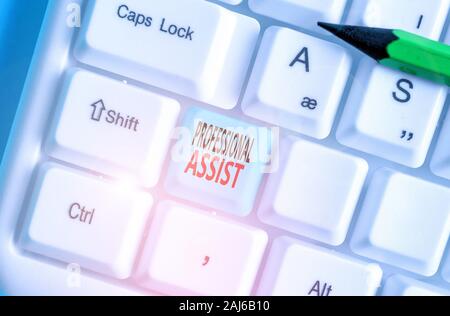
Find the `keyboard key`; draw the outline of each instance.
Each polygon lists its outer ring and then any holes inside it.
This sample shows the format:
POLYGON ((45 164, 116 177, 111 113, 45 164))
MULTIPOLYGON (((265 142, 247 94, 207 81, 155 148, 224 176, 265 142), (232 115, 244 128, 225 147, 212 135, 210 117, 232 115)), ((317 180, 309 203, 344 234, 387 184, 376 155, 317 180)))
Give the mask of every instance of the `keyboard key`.
POLYGON ((450 26, 447 31, 446 39, 443 41, 447 44, 450 45, 450 26))
POLYGON ((79 265, 83 268, 91 270, 120 279, 124 279, 130 276, 140 241, 152 203, 151 195, 143 192, 135 191, 120 184, 107 183, 96 178, 82 175, 68 169, 49 164, 44 166, 40 171, 32 198, 29 212, 22 236, 22 245, 28 250, 58 260, 79 265))
POLYGON ((443 86, 378 65, 368 59, 364 59, 360 65, 337 132, 337 138, 339 142, 347 146, 414 168, 420 167, 424 162, 447 95, 447 88, 443 86))
POLYGON ((255 200, 265 168, 265 153, 270 159, 272 134, 269 129, 256 127, 240 121, 197 108, 191 108, 187 113, 181 125, 184 133, 180 133, 179 141, 173 147, 171 153, 171 162, 165 184, 166 190, 173 195, 191 201, 196 202, 208 207, 242 216, 248 215, 251 211, 255 200))
POLYGON ((127 84, 85 71, 75 71, 69 77, 59 103, 59 107, 46 148, 49 154, 54 157, 93 170, 117 177, 125 177, 132 176, 146 186, 154 186, 158 181, 161 169, 165 159, 172 131, 177 119, 180 107, 176 101, 146 91, 127 84))
POLYGON ((357 254, 387 263, 426 276, 430 276, 436 273, 450 233, 450 189, 445 187, 403 174, 386 169, 382 169, 375 174, 366 196, 352 241, 352 248, 357 254))
POLYGON ((261 230, 222 220, 214 216, 171 202, 164 202, 159 205, 151 227, 138 273, 144 286, 167 294, 180 295, 249 295, 268 239, 267 234, 261 230))
POLYGON ((321 31, 317 26, 317 22, 321 21, 333 23, 340 23, 346 4, 346 0, 323 0, 319 1, 315 0, 249 0, 249 6, 251 10, 257 13, 292 24, 304 28, 310 29, 316 31, 321 31))
POLYGON ((347 82, 351 66, 351 59, 345 50, 339 46, 307 35, 284 28, 272 27, 266 31, 253 73, 251 77, 243 104, 243 111, 248 115, 316 138, 323 139, 329 135, 342 94, 347 82))
POLYGON ((309 244, 303 243, 287 237, 280 237, 273 242, 258 291, 258 295, 289 296, 368 296, 375 295, 381 281, 382 271, 377 264, 367 263, 348 257, 330 250, 309 244))
POLYGON ((234 107, 238 100, 259 33, 259 25, 256 20, 232 12, 215 4, 206 1, 190 0, 141 1, 137 0, 112 0, 108 1, 92 1, 88 3, 85 19, 75 47, 75 56, 82 62, 174 92, 228 109, 234 107))
POLYGON ((234 5, 237 5, 241 3, 243 1, 241 0, 219 0, 222 2, 234 5))
POLYGON ((449 291, 442 289, 436 287, 413 279, 398 275, 393 276, 388 278, 384 286, 383 291, 383 296, 446 296, 450 295, 449 291))
POLYGON ((447 258, 444 265, 443 264, 442 274, 443 278, 449 283, 450 283, 450 255, 447 255, 447 258))
POLYGON ((262 221, 300 235, 334 245, 338 245, 344 242, 350 222, 368 171, 368 164, 363 160, 307 141, 291 138, 282 149, 282 156, 287 158, 281 162, 281 170, 270 175, 260 207, 259 216, 262 221))
POLYGON ((420 0, 359 0, 353 2, 346 24, 359 25, 374 27, 401 29, 434 39, 438 40, 442 31, 450 6, 450 0, 430 0, 426 1, 420 0))
POLYGON ((431 161, 430 168, 433 173, 437 175, 450 180, 450 127, 450 115, 448 112, 441 131, 439 137, 437 145, 431 161))

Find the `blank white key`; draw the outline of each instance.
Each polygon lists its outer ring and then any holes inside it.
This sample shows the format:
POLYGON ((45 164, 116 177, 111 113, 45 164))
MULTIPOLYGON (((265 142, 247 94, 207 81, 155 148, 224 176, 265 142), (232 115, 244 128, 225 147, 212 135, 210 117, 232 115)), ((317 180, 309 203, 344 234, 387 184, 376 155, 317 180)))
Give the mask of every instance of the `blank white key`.
POLYGON ((445 178, 450 180, 450 115, 448 112, 445 121, 439 136, 438 142, 435 149, 431 162, 430 167, 433 173, 437 175, 445 178))
POLYGON ((337 138, 339 142, 345 145, 414 168, 420 167, 424 162, 447 95, 447 87, 377 65, 371 59, 364 59, 360 65, 337 132, 337 138))
POLYGON ((287 237, 282 237, 274 240, 257 294, 262 295, 287 296, 368 296, 375 295, 381 281, 382 271, 377 264, 367 263, 351 258, 327 249, 297 241, 287 237))
POLYGON ((149 194, 125 187, 119 183, 108 183, 93 177, 79 174, 74 171, 51 164, 46 164, 40 171, 31 200, 29 212, 22 235, 22 244, 24 248, 42 255, 69 263, 77 264, 84 268, 121 279, 129 278, 132 270, 134 261, 153 200, 149 194))
POLYGON ((442 31, 450 6, 450 0, 429 0, 425 1, 421 0, 359 0, 353 2, 346 24, 361 25, 373 27, 390 28, 402 29, 411 32, 437 40, 438 40, 442 31))
POLYGON ((75 71, 69 76, 59 102, 59 106, 46 147, 49 154, 56 158, 116 177, 132 177, 146 186, 153 186, 157 183, 166 155, 171 133, 176 122, 180 107, 177 101, 145 91, 127 84, 85 71, 75 71))
POLYGON ((288 157, 281 165, 281 169, 276 173, 270 175, 260 208, 259 215, 262 221, 304 236, 334 245, 340 245, 345 239, 350 222, 368 171, 368 165, 364 160, 309 142, 298 139, 290 139, 282 149, 283 156, 288 157))
POLYGON ((231 108, 236 105, 259 32, 259 25, 256 20, 237 14, 210 2, 194 0, 150 0, 144 1, 134 0, 89 1, 82 28, 75 47, 75 55, 82 62, 114 72, 158 87, 225 108, 231 108))
POLYGON ((426 283, 422 282, 409 278, 399 275, 395 275, 387 279, 383 288, 382 296, 446 296, 450 295, 450 292, 444 289, 439 288, 426 283))
POLYGON ((351 66, 351 59, 346 51, 339 46, 289 29, 277 27, 271 27, 266 31, 243 103, 243 110, 247 115, 314 137, 321 139, 329 135, 341 97, 347 81, 351 66))
POLYGON ((172 202, 164 202, 159 205, 151 227, 138 273, 144 286, 169 294, 178 295, 249 295, 267 242, 267 236, 264 231, 254 228, 222 220, 211 214, 203 213, 172 202))
POLYGON ((426 276, 430 276, 436 273, 450 233, 450 188, 445 187, 403 174, 386 169, 382 169, 375 174, 366 196, 352 241, 352 249, 358 254, 415 272, 426 276))
POLYGON ((346 0, 271 0, 249 0, 249 6, 253 11, 263 15, 305 28, 311 29, 317 31, 321 30, 317 26, 317 22, 321 21, 333 23, 339 23, 342 17, 346 4, 346 0))

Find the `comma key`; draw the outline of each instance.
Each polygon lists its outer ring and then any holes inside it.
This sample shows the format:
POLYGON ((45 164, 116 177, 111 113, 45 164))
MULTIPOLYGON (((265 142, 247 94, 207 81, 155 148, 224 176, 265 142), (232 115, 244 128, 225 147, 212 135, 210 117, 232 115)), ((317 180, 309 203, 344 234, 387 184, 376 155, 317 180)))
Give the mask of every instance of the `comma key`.
POLYGON ((249 295, 251 291, 268 239, 267 234, 260 229, 232 222, 210 214, 169 201, 164 201, 158 205, 143 252, 143 256, 139 265, 137 274, 139 280, 145 287, 168 294, 185 295, 249 295))

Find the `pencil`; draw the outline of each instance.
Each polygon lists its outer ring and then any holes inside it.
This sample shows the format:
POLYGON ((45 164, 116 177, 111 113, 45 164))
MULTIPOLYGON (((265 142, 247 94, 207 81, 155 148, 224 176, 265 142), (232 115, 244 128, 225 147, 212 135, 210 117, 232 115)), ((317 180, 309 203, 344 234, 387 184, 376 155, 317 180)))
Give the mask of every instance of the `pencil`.
POLYGON ((402 30, 364 27, 359 26, 341 25, 319 22, 318 25, 332 33, 349 44, 355 47, 381 64, 401 71, 437 82, 446 84, 450 86, 450 46, 402 30))

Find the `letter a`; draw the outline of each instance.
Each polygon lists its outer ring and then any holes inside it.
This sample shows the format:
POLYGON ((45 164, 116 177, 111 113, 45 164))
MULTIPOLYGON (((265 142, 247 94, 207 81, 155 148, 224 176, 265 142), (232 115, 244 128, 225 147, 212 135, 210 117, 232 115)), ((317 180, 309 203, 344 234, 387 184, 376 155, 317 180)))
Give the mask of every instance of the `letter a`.
POLYGON ((318 296, 320 296, 320 281, 316 281, 311 289, 308 293, 308 295, 310 295, 316 293, 315 295, 318 296))
POLYGON ((308 72, 309 72, 310 67, 309 66, 309 57, 308 48, 306 47, 304 47, 297 55, 293 61, 291 62, 289 66, 292 67, 298 62, 301 63, 305 64, 305 71, 308 72), (302 56, 304 55, 304 57, 302 60, 302 56))

